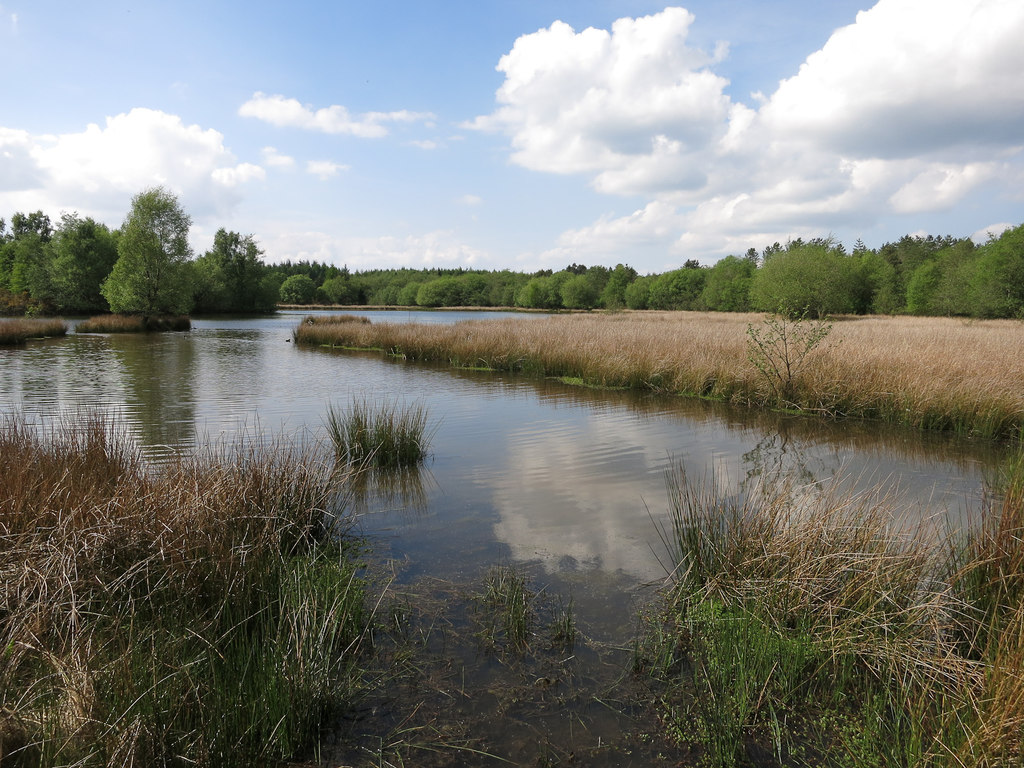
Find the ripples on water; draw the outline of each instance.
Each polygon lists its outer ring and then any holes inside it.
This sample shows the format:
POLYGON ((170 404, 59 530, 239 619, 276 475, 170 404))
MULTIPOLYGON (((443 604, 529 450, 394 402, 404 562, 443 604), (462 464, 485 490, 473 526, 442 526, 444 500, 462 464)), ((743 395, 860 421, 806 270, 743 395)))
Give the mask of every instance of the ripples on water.
MULTIPOLYGON (((438 426, 416 504, 406 505, 392 493, 377 508, 364 504, 362 525, 397 557, 410 558, 409 574, 471 572, 493 562, 533 562, 552 575, 607 573, 636 583, 663 575, 656 528, 667 512, 665 472, 680 462, 692 479, 714 471, 717 481, 739 489, 766 475, 791 475, 804 484, 824 480, 838 472, 875 482, 890 479, 917 502, 956 512, 979 495, 984 471, 999 455, 994 447, 945 436, 927 436, 872 424, 843 424, 735 410, 724 405, 624 392, 605 392, 565 386, 556 382, 408 364, 373 353, 332 352, 298 347, 290 341, 292 329, 306 313, 281 313, 273 318, 197 320, 189 333, 150 335, 75 335, 0 351, 0 411, 19 411, 32 421, 44 423, 67 409, 106 408, 123 415, 148 455, 157 460, 172 451, 254 429, 320 439, 326 406, 363 398, 424 403, 438 426)), ((418 320, 450 323, 467 315, 460 313, 371 312, 375 322, 418 320)))

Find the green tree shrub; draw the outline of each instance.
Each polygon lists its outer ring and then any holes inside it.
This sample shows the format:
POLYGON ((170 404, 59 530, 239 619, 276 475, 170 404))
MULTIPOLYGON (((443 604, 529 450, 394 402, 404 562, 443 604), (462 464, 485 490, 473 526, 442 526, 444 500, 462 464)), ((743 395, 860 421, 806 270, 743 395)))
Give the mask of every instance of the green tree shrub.
POLYGON ((114 313, 153 315, 187 313, 191 307, 192 293, 187 281, 189 274, 187 266, 192 253, 187 238, 192 219, 181 208, 176 197, 161 186, 140 193, 133 198, 131 209, 123 225, 118 243, 118 260, 100 289, 114 313))
POLYGON ((286 278, 280 287, 279 292, 280 301, 285 304, 308 304, 312 303, 317 289, 316 285, 308 275, 298 274, 286 278))

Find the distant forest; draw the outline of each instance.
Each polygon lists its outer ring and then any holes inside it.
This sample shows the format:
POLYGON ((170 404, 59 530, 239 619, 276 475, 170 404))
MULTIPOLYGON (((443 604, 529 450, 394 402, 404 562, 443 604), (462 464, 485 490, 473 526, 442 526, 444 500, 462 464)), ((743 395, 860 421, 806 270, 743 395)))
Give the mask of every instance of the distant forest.
MULTIPOLYGON (((515 307, 541 309, 645 309, 731 311, 805 311, 815 316, 838 314, 901 314, 1024 318, 1024 228, 1021 224, 978 246, 968 238, 907 236, 872 250, 859 242, 849 251, 833 238, 799 239, 726 257, 709 267, 690 259, 672 271, 644 276, 624 262, 613 267, 572 264, 559 271, 544 270, 532 273, 454 269, 378 269, 356 272, 312 260, 267 265, 254 236, 219 230, 210 251, 188 260, 186 310, 196 314, 271 312, 278 303, 439 307, 515 307)), ((56 223, 41 211, 0 218, 0 315, 93 314, 111 310, 102 288, 118 261, 121 232, 76 214, 63 214, 56 223)))

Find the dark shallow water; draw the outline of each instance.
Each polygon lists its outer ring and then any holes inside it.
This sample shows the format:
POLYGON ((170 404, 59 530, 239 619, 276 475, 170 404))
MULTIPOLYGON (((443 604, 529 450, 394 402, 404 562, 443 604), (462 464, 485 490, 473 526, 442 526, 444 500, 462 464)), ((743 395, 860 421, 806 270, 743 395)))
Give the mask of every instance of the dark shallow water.
MULTIPOLYGON (((70 410, 104 408, 118 413, 153 460, 209 440, 227 439, 245 430, 322 439, 326 409, 359 398, 424 404, 436 426, 430 458, 419 472, 405 479, 405 493, 379 488, 354 501, 360 528, 372 541, 376 559, 398 595, 433 583, 451 609, 452 628, 469 622, 467 597, 493 565, 518 566, 545 594, 573 600, 577 624, 586 641, 576 651, 574 664, 590 663, 562 676, 576 686, 607 687, 620 678, 624 651, 636 629, 636 606, 643 585, 665 577, 665 557, 657 531, 667 518, 666 471, 680 464, 691 479, 712 476, 728 492, 743 490, 764 477, 786 476, 809 488, 840 473, 854 487, 886 482, 898 487, 912 515, 958 516, 979 498, 985 476, 1001 455, 992 444, 861 423, 835 423, 775 414, 756 414, 721 404, 626 392, 598 391, 495 373, 460 371, 410 364, 375 354, 306 349, 290 343, 291 331, 306 312, 259 318, 197 319, 191 332, 154 335, 76 335, 0 350, 0 413, 21 412, 31 422, 44 424, 70 410)), ((568 704, 546 689, 533 691, 513 742, 493 745, 519 760, 540 727, 549 738, 596 740, 624 724, 602 725, 611 714, 583 696, 568 704)), ((460 667, 491 693, 486 706, 478 696, 470 707, 498 718, 508 716, 486 676, 495 674, 494 658, 449 638, 449 650, 477 660, 460 667)), ((468 316, 463 313, 378 312, 373 321, 455 322, 468 316)), ((524 681, 544 666, 520 669, 524 681)))

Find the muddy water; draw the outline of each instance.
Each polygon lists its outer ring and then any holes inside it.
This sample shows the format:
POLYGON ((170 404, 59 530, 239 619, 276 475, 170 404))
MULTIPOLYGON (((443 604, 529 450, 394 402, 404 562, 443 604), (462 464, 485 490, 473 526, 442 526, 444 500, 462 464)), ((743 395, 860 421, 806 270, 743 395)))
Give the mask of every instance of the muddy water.
MULTIPOLYGON (((75 335, 0 351, 0 412, 20 411, 41 424, 70 409, 103 407, 119 413, 149 455, 158 460, 170 452, 247 430, 320 437, 326 407, 364 397, 425 404, 436 426, 430 458, 420 472, 403 478, 399 488, 372 484, 353 503, 360 529, 373 543, 375 574, 390 587, 380 609, 394 615, 395 632, 381 633, 382 680, 360 710, 344 714, 334 732, 348 738, 323 752, 324 764, 380 763, 387 754, 405 754, 406 764, 502 764, 483 751, 522 765, 586 758, 586 764, 645 765, 664 746, 648 736, 654 727, 634 709, 627 672, 638 607, 665 573, 665 556, 657 530, 667 522, 666 471, 678 465, 693 479, 710 475, 725 487, 741 490, 762 478, 783 475, 808 485, 842 474, 850 484, 897 484, 913 514, 957 515, 978 499, 985 475, 1000 457, 996 446, 944 436, 930 436, 868 424, 838 424, 778 415, 758 415, 717 404, 631 393, 596 391, 493 373, 444 370, 365 354, 304 349, 289 341, 301 313, 282 313, 272 318, 198 320, 190 333, 137 336, 75 335), (493 610, 482 595, 492 567, 506 566, 525 576, 534 597, 530 649, 513 649, 493 626, 493 610), (578 637, 572 648, 552 641, 551 630, 570 602, 578 637), (389 748, 404 733, 405 747, 389 748)), ((375 313, 374 321, 454 322, 463 314, 375 313)))

